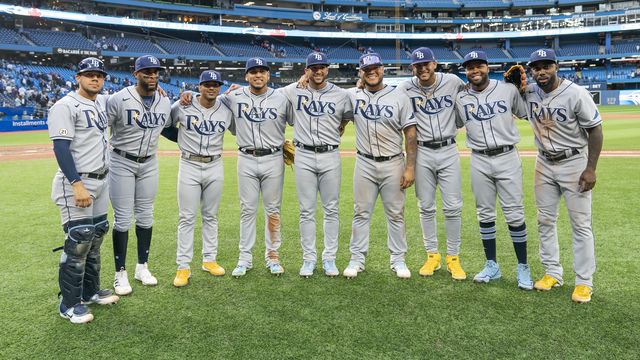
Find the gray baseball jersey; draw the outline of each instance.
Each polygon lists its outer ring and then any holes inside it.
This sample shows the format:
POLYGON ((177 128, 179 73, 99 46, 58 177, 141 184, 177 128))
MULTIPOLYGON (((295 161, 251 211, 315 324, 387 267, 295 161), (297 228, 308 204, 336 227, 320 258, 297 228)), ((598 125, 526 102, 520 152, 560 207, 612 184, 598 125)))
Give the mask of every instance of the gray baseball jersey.
MULTIPOLYGON (((461 190, 461 170, 458 150, 454 143, 435 149, 419 144, 416 162, 416 176, 415 189, 420 211, 420 218, 423 235, 423 241, 426 251, 430 253, 438 253, 436 214, 436 190, 439 185, 441 190, 447 245, 447 254, 453 256, 458 255, 461 241, 461 210, 463 204, 461 190)), ((455 107, 456 96, 464 87, 464 83, 457 75, 435 72, 435 83, 429 87, 421 86, 417 77, 403 82, 398 86, 410 100, 417 123, 417 138, 419 142, 436 143, 453 140, 457 134, 455 107)))
MULTIPOLYGON (((336 149, 320 153, 298 147, 296 154, 295 168, 296 182, 300 211, 300 236, 304 260, 316 263, 316 217, 317 197, 319 192, 324 210, 324 250, 322 256, 323 261, 335 260, 338 247, 339 219, 338 213, 341 176, 341 166, 339 153, 336 149)), ((353 118, 352 106, 346 91, 329 82, 321 90, 315 90, 309 87, 299 89, 296 82, 281 89, 291 103, 294 131, 294 142, 308 146, 338 145, 340 141, 339 127, 342 121, 353 118)))
MULTIPOLYGON (((106 104, 108 96, 98 95, 95 101, 88 100, 74 92, 70 92, 51 107, 48 118, 48 127, 49 135, 52 140, 62 139, 71 141, 70 150, 78 173, 104 173, 108 167, 109 159, 107 136, 107 127, 106 104)), ((72 186, 59 168, 52 184, 51 198, 60 210, 62 224, 72 221, 88 218, 94 218, 106 214, 108 209, 108 184, 106 180, 83 178, 82 181, 92 197, 92 205, 86 208, 76 208, 72 186)))
POLYGON ((592 214, 591 191, 579 192, 579 179, 587 164, 587 149, 588 139, 586 129, 598 126, 602 121, 597 107, 588 91, 580 86, 567 80, 562 80, 558 87, 550 93, 545 93, 535 84, 529 85, 525 94, 529 119, 535 135, 536 146, 550 155, 571 155, 568 159, 556 161, 548 161, 542 153, 537 157, 535 169, 535 194, 536 198, 541 261, 547 274, 558 280, 562 284, 563 268, 560 262, 560 249, 557 235, 556 224, 560 199, 564 196, 573 231, 573 254, 576 285, 586 285, 593 288, 593 275, 596 271, 594 236, 592 228, 592 214), (580 153, 573 153, 574 148, 580 153))
POLYGON ((338 145, 340 141, 339 126, 343 119, 353 119, 352 106, 346 91, 331 83, 327 83, 323 89, 315 90, 309 87, 299 89, 296 82, 278 90, 284 93, 292 104, 293 112, 294 139, 303 144, 311 146, 330 145, 338 145))
POLYGON ((205 108, 200 103, 197 95, 189 106, 182 106, 177 102, 173 104, 171 114, 171 125, 178 127, 178 144, 183 154, 180 161, 178 177, 178 200, 179 214, 177 252, 177 257, 176 261, 180 268, 188 268, 193 258, 195 220, 199 209, 202 213, 202 261, 207 262, 215 262, 217 257, 218 241, 218 231, 217 210, 222 193, 224 178, 224 171, 221 158, 205 162, 183 158, 190 155, 199 155, 204 157, 221 155, 223 146, 223 138, 225 131, 231 127, 233 119, 233 113, 218 99, 212 108, 205 108))
POLYGON ((464 82, 456 75, 437 72, 433 74, 436 78, 435 84, 430 87, 424 87, 420 85, 417 76, 398 85, 398 89, 406 94, 411 103, 413 111, 416 117, 418 136, 417 140, 427 142, 440 141, 455 137, 457 130, 455 120, 455 103, 457 94, 464 88, 464 82))
POLYGON ((111 146, 136 156, 143 157, 150 156, 156 153, 160 134, 163 128, 171 125, 169 119, 171 104, 168 98, 160 96, 156 91, 152 105, 147 107, 141 97, 136 90, 136 86, 132 85, 123 89, 111 96, 107 104, 107 111, 109 123, 111 127, 111 136, 110 140, 111 146))
POLYGON ((87 99, 72 91, 54 104, 49 111, 48 122, 49 135, 52 140, 61 139, 71 141, 70 148, 77 171, 81 173, 100 173, 107 169, 109 161, 107 134, 106 130, 107 126, 106 106, 108 95, 98 95, 95 101, 87 99))
POLYGON ((458 127, 466 126, 467 134, 467 146, 474 150, 494 149, 519 143, 520 136, 512 115, 520 117, 526 117, 526 108, 524 102, 514 85, 491 79, 489 84, 483 91, 478 92, 470 88, 459 93, 456 99, 457 123, 458 127))
POLYGON ((178 127, 178 144, 181 150, 191 154, 207 156, 222 154, 224 133, 232 126, 233 115, 229 108, 218 99, 212 108, 207 109, 200 104, 197 94, 194 98, 191 104, 187 106, 181 106, 179 101, 174 103, 171 109, 171 117, 170 126, 178 127))
POLYGON ((240 233, 240 252, 238 265, 252 267, 252 249, 255 243, 256 233, 256 217, 261 192, 265 214, 265 258, 267 264, 279 262, 279 248, 281 244, 281 234, 280 213, 284 168, 281 148, 284 143, 284 133, 287 122, 292 123, 290 103, 283 93, 269 88, 266 93, 259 95, 252 94, 247 86, 230 93, 221 100, 231 109, 234 117, 234 129, 238 146, 244 149, 280 149, 270 155, 254 156, 240 152, 238 160, 238 191, 240 196, 241 210, 240 233))
POLYGON ((394 157, 388 160, 379 162, 362 156, 357 156, 354 174, 354 215, 350 245, 351 257, 350 264, 363 268, 369 245, 369 227, 376 200, 380 193, 387 219, 388 245, 392 267, 403 262, 407 249, 404 219, 405 192, 400 186, 400 180, 404 171, 404 160, 402 156, 395 156, 403 153, 403 128, 417 124, 408 99, 398 88, 387 86, 373 94, 365 89, 352 89, 348 91, 354 111, 354 121, 356 129, 356 149, 363 154, 376 157, 394 157))
POLYGON ((290 118, 291 106, 284 94, 274 89, 268 89, 266 93, 258 96, 252 94, 248 87, 242 87, 219 99, 233 112, 236 140, 239 147, 250 149, 270 149, 282 147, 284 143, 284 133, 287 122, 291 125, 293 120, 290 118))
POLYGON ((393 156, 403 152, 403 128, 416 124, 409 100, 398 88, 387 86, 379 91, 372 93, 366 90, 354 88, 348 90, 353 109, 354 119, 356 130, 356 149, 362 153, 376 157, 393 156))

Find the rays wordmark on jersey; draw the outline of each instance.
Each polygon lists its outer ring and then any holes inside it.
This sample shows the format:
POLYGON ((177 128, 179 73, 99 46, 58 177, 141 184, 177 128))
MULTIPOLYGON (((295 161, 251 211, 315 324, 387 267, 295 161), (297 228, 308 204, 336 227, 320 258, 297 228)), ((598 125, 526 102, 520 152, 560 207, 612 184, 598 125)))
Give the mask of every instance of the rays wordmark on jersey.
POLYGON ((553 108, 542 106, 536 102, 529 102, 529 112, 534 118, 537 122, 541 122, 547 120, 551 120, 562 123, 568 120, 567 114, 565 108, 553 108))
POLYGON ((473 120, 480 121, 485 121, 490 120, 497 115, 502 113, 506 113, 508 109, 506 102, 502 100, 491 102, 492 103, 481 104, 477 106, 477 108, 475 104, 464 104, 464 110, 465 116, 467 121, 473 120))
POLYGON ((95 127, 101 131, 104 131, 107 127, 108 123, 106 113, 105 111, 96 113, 97 112, 91 109, 86 109, 81 111, 84 114, 87 125, 87 128, 95 127))
POLYGON ((381 119, 381 117, 392 118, 394 115, 393 106, 389 105, 371 104, 367 104, 366 100, 357 99, 354 110, 354 115, 358 115, 368 120, 373 121, 377 121, 381 119))
POLYGON ((420 96, 410 97, 413 108, 414 113, 418 113, 421 112, 428 115, 434 115, 439 113, 443 111, 444 109, 452 107, 454 103, 451 95, 446 95, 444 96, 425 99, 424 97, 420 96))
POLYGON ((304 95, 298 95, 296 111, 303 111, 307 114, 311 116, 318 116, 326 114, 335 114, 336 110, 336 105, 332 102, 326 102, 319 100, 310 100, 310 98, 304 95))
POLYGON ((193 130, 202 135, 212 135, 218 133, 224 133, 226 129, 226 125, 224 121, 205 120, 201 121, 197 115, 186 115, 186 130, 189 131, 193 130))
POLYGON ((138 109, 125 109, 127 116, 127 125, 130 126, 134 125, 134 123, 139 127, 143 129, 162 127, 164 126, 167 120, 167 114, 165 113, 144 112, 142 115, 138 109))
POLYGON ((267 120, 275 120, 278 116, 278 112, 276 108, 249 107, 249 104, 243 103, 238 103, 237 112, 236 117, 245 119, 252 122, 263 122, 267 120))

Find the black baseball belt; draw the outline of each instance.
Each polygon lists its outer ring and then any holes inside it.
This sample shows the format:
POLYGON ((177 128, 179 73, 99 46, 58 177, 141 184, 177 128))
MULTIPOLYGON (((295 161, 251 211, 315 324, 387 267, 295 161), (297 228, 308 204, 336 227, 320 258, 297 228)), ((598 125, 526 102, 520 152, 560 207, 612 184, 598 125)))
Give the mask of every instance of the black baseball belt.
POLYGON ((416 143, 420 146, 425 147, 432 149, 438 149, 453 144, 457 143, 456 142, 455 138, 451 138, 441 141, 419 141, 416 143))
POLYGON ((401 153, 390 156, 385 156, 375 157, 375 156, 363 153, 358 150, 357 153, 357 154, 369 159, 373 160, 377 162, 381 162, 388 161, 392 159, 401 155, 403 154, 401 153))
POLYGON ((475 153, 484 155, 489 156, 494 156, 502 154, 510 151, 516 148, 512 145, 506 145, 508 146, 503 146, 498 148, 481 150, 477 150, 473 149, 472 151, 475 153))
POLYGON ((105 179, 109 172, 108 168, 107 170, 106 170, 102 173, 79 173, 79 176, 82 178, 94 179, 101 180, 105 179))
POLYGON ((312 152, 319 153, 323 153, 338 149, 338 145, 326 145, 316 146, 306 145, 294 140, 294 144, 295 146, 312 152))
POLYGON ((131 154, 116 148, 113 148, 113 152, 129 160, 133 161, 137 163, 144 163, 150 159, 153 155, 141 157, 131 154))
POLYGON ((552 162, 556 162, 564 160, 573 157, 574 155, 578 155, 580 152, 579 150, 575 148, 571 148, 559 153, 550 153, 543 150, 539 150, 539 154, 547 160, 552 162))
POLYGON ((187 152, 182 152, 181 154, 181 158, 186 160, 204 163, 209 163, 221 158, 221 155, 200 155, 194 154, 187 152))
POLYGON ((256 149, 251 149, 240 147, 239 146, 238 150, 245 154, 251 155, 255 157, 260 157, 270 155, 275 153, 281 151, 281 148, 256 149))

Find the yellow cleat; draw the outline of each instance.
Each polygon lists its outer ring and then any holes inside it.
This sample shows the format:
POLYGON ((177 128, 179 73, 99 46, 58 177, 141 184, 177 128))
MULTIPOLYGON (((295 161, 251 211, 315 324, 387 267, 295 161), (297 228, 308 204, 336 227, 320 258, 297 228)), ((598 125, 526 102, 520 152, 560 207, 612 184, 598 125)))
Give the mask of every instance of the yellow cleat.
POLYGON ((592 291, 592 290, 589 286, 583 285, 576 285, 576 286, 572 294, 572 299, 574 302, 581 303, 586 303, 590 301, 591 301, 592 291))
POLYGON ((189 269, 180 269, 178 270, 177 271, 175 279, 174 277, 173 285, 176 287, 183 287, 189 284, 189 279, 191 276, 191 270, 189 269))
POLYGON ((551 276, 545 274, 542 279, 539 280, 535 282, 534 287, 536 290, 543 291, 548 291, 552 289, 553 287, 557 287, 561 286, 560 282, 558 280, 551 276))
POLYGON ((225 269, 222 267, 216 262, 203 262, 202 266, 202 270, 208 272, 212 275, 217 276, 221 276, 225 275, 225 269))
POLYGON ((428 257, 425 263, 418 272, 422 276, 432 276, 436 270, 439 270, 441 266, 440 264, 441 260, 441 256, 440 253, 428 253, 428 257))
POLYGON ((465 280, 467 277, 467 275, 462 268, 460 264, 459 256, 446 256, 447 271, 449 272, 454 280, 465 280))

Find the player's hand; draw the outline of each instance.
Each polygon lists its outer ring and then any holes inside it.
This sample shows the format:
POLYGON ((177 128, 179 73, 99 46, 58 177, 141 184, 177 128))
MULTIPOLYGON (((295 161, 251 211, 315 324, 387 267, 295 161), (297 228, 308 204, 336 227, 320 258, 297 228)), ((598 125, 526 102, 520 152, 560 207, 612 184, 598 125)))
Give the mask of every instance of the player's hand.
POLYGON ((406 189, 412 186, 415 180, 415 171, 413 167, 406 167, 401 180, 401 189, 406 189))
POLYGON ((229 88, 222 94, 228 94, 232 91, 233 91, 242 87, 243 86, 234 83, 229 86, 229 88))
POLYGON ((579 180, 579 191, 582 192, 586 192, 591 190, 594 188, 596 181, 596 175, 595 170, 590 168, 586 168, 582 173, 579 180))
POLYGON ((360 89, 364 89, 365 87, 364 81, 361 78, 357 80, 356 84, 356 88, 360 89))
POLYGON ((78 181, 72 184, 75 202, 76 207, 84 208, 89 207, 92 203, 92 198, 90 194, 81 181, 78 181))
POLYGON ((309 83, 309 78, 306 73, 302 75, 301 76, 297 82, 297 88, 306 89, 309 83))
POLYGON ((180 105, 183 106, 191 105, 193 100, 193 96, 192 92, 188 91, 186 91, 182 93, 180 97, 180 105))
POLYGON ((163 97, 168 97, 168 95, 166 91, 158 84, 157 89, 158 93, 163 97))
POLYGON ((340 125, 338 129, 339 129, 339 133, 341 137, 344 135, 345 130, 346 126, 340 125))

